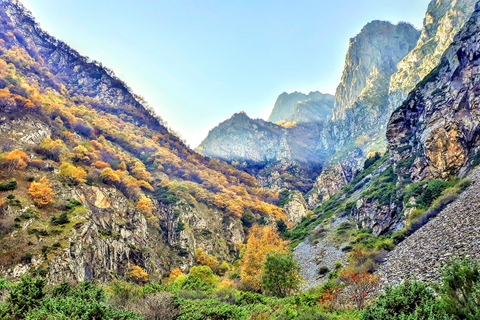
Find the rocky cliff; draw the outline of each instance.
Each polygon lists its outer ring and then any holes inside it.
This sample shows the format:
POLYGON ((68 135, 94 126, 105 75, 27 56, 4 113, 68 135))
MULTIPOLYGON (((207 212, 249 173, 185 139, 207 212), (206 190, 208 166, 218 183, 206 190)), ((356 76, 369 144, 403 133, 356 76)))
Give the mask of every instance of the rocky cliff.
POLYGON ((307 95, 302 93, 296 92, 288 94, 284 92, 278 97, 268 121, 273 123, 284 122, 319 122, 328 120, 331 118, 335 100, 334 96, 327 94, 323 94, 317 91, 307 95))
POLYGON ((386 79, 388 83, 389 76, 397 71, 397 63, 414 48, 420 34, 412 25, 405 23, 400 23, 396 25, 383 21, 373 21, 364 26, 358 35, 350 40, 349 49, 345 61, 345 65, 340 84, 337 88, 335 96, 335 107, 333 113, 333 120, 346 119, 346 110, 352 107, 354 103, 368 84, 372 87, 384 85, 386 79))
POLYGON ((480 79, 478 68, 480 61, 479 46, 480 15, 477 9, 442 57, 439 65, 423 79, 411 93, 402 105, 393 113, 388 126, 387 135, 392 156, 399 171, 413 180, 418 181, 430 178, 445 178, 451 175, 464 174, 475 160, 480 126, 478 105, 479 101, 480 79))
POLYGON ((398 63, 398 71, 392 76, 389 91, 389 109, 392 111, 400 105, 407 96, 410 91, 429 73, 439 64, 442 55, 452 42, 455 36, 470 17, 474 9, 476 0, 459 0, 455 1, 447 0, 432 0, 429 5, 424 21, 421 35, 414 49, 398 63))

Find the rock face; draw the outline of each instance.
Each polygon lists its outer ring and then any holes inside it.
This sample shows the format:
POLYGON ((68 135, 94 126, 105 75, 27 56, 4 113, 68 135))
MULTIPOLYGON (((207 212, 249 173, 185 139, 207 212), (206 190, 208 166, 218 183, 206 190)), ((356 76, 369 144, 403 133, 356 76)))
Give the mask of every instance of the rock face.
POLYGON ((479 35, 480 27, 480 6, 478 4, 476 10, 457 36, 452 44, 443 55, 440 63, 409 95, 406 101, 393 113, 388 126, 387 135, 392 156, 400 172, 416 181, 431 178, 444 178, 454 174, 464 174, 475 157, 480 127, 480 112, 479 108, 480 76, 478 69, 480 62, 480 39, 479 35))
POLYGON ((398 63, 398 71, 392 76, 389 91, 389 104, 392 111, 400 105, 407 96, 408 93, 429 73, 439 64, 442 55, 452 42, 454 37, 470 17, 474 10, 476 0, 459 0, 455 1, 447 0, 432 0, 429 5, 424 21, 424 25, 419 39, 415 48, 398 63))
POLYGON ((271 123, 258 119, 251 119, 243 111, 234 115, 229 119, 223 122, 218 126, 210 131, 208 136, 200 145, 197 150, 207 156, 217 158, 228 161, 234 161, 241 162, 246 161, 262 164, 285 159, 291 158, 291 153, 286 140, 286 129, 271 123))
POLYGON ((379 268, 378 273, 381 277, 384 284, 395 284, 409 279, 437 281, 441 277, 438 271, 450 258, 467 258, 480 262, 480 241, 479 237, 480 223, 479 215, 480 209, 480 171, 477 170, 467 177, 475 182, 459 196, 457 200, 450 204, 432 220, 402 242, 392 251, 388 255, 385 261, 379 268))
POLYGON ((346 109, 350 109, 369 82, 369 86, 380 86, 397 70, 396 66, 399 61, 412 50, 420 35, 418 31, 411 25, 406 23, 400 23, 396 25, 383 21, 372 21, 366 25, 356 37, 351 39, 345 62, 345 66, 341 80, 341 82, 337 88, 335 98, 335 107, 333 113, 333 120, 346 119, 346 109), (379 81, 382 84, 372 84, 379 81))
MULTIPOLYGON (((47 270, 49 283, 90 280, 102 282, 118 277, 124 277, 130 265, 137 265, 141 267, 155 279, 174 268, 178 267, 185 271, 193 265, 195 250, 200 248, 224 261, 231 261, 236 244, 244 242, 245 236, 240 218, 233 218, 223 221, 221 213, 200 203, 192 206, 182 202, 175 204, 166 204, 154 200, 153 218, 147 220, 122 193, 113 187, 102 187, 82 185, 76 186, 63 185, 54 171, 47 174, 54 190, 58 202, 74 199, 80 200, 86 210, 70 218, 75 224, 64 228, 56 240, 63 245, 57 252, 51 252, 45 257, 34 248, 45 246, 53 236, 39 236, 28 248, 34 253, 31 263, 23 263, 13 266, 2 264, 0 268, 0 277, 19 277, 30 271, 41 268, 47 270), (186 226, 182 229, 178 228, 180 221, 186 226)), ((28 115, 12 120, 2 115, 0 119, 0 133, 2 138, 11 141, 10 149, 24 149, 40 143, 45 138, 56 138, 51 134, 56 130, 36 116, 28 115)), ((21 231, 16 231, 5 238, 0 238, 0 246, 11 246, 15 237, 20 237, 19 232, 27 233, 32 227, 37 227, 40 222, 39 216, 20 222, 21 231)), ((17 218, 34 207, 19 208, 12 205, 0 206, 0 220, 17 218)), ((301 199, 296 198, 299 203, 289 209, 289 215, 298 220, 307 212, 303 210, 301 199)))
POLYGON ((325 150, 327 146, 320 133, 323 127, 322 123, 300 123, 287 128, 259 119, 252 119, 243 112, 236 114, 210 131, 209 135, 196 150, 206 156, 220 159, 230 162, 235 162, 238 168, 242 168, 248 172, 256 175, 259 182, 263 185, 277 189, 291 186, 294 181, 306 184, 307 189, 311 187, 325 158, 325 150))
POLYGON ((278 98, 273 109, 268 121, 273 123, 282 122, 317 122, 329 120, 332 115, 332 110, 334 106, 335 97, 329 94, 323 94, 317 91, 306 95, 302 93, 296 92, 290 94, 283 92, 278 98))
POLYGON ((299 191, 295 191, 289 195, 289 199, 287 203, 283 208, 290 222, 294 224, 298 224, 303 217, 307 215, 308 208, 307 204, 302 195, 299 191))

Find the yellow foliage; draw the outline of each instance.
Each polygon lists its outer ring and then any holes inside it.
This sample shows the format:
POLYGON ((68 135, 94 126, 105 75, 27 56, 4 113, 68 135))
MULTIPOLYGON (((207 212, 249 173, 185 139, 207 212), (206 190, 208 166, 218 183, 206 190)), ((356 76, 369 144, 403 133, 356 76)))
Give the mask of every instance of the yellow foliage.
POLYGON ((128 276, 138 282, 144 282, 148 281, 148 273, 147 273, 139 266, 133 265, 128 273, 128 276))
POLYGON ((60 175, 61 175, 69 179, 71 182, 76 183, 81 183, 86 182, 86 178, 87 174, 85 170, 83 168, 74 166, 73 164, 67 163, 63 163, 60 167, 60 175))
POLYGON ((154 188, 147 182, 143 180, 139 180, 138 183, 139 186, 153 192, 154 190, 154 188))
POLYGON ((109 183, 120 182, 120 177, 119 173, 108 167, 108 168, 103 169, 100 175, 100 177, 105 181, 103 182, 109 183))
POLYGON ((218 288, 222 289, 223 288, 229 288, 233 286, 234 282, 234 281, 227 278, 225 278, 218 284, 218 288))
POLYGON ((54 202, 52 198, 55 195, 53 191, 50 187, 50 183, 48 179, 43 176, 38 182, 34 181, 31 184, 29 188, 28 193, 34 202, 38 207, 43 207, 49 204, 54 202))
POLYGON ((142 196, 138 202, 137 201, 136 209, 143 213, 144 214, 151 214, 154 208, 152 200, 146 197, 147 196, 142 196))
POLYGON ((204 265, 206 265, 213 269, 217 268, 219 265, 219 261, 212 255, 210 255, 205 252, 200 248, 199 247, 196 251, 196 258, 198 263, 204 265))
POLYGON ((241 271, 240 275, 242 281, 245 285, 253 290, 260 290, 261 277, 263 273, 263 266, 266 259, 267 255, 273 252, 277 252, 284 253, 288 252, 288 242, 281 239, 276 230, 270 226, 262 226, 256 225, 251 228, 246 247, 241 260, 240 267, 241 271))

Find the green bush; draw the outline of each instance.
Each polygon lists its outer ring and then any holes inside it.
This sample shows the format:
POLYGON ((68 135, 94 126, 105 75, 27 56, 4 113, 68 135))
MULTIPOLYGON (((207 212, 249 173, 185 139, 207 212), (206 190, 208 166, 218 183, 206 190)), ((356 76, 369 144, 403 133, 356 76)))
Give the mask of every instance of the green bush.
POLYGON ((59 217, 52 217, 51 220, 51 224, 55 226, 58 225, 62 225, 70 223, 70 221, 68 217, 68 213, 67 212, 63 212, 59 217))
POLYGON ((385 293, 379 296, 377 300, 371 305, 366 307, 360 317, 361 320, 395 320, 399 319, 412 320, 424 320, 449 319, 439 303, 435 298, 435 294, 431 288, 427 287, 424 283, 416 281, 408 281, 395 287, 389 287, 385 288, 385 293))
POLYGON ((299 271, 300 267, 291 254, 274 253, 267 256, 264 266, 264 272, 261 281, 262 289, 268 294, 280 297, 285 297, 298 291, 300 286, 301 278, 299 271))
POLYGON ((13 287, 5 303, 0 305, 0 318, 5 319, 16 319, 41 320, 60 319, 64 320, 71 319, 97 319, 114 320, 141 319, 140 317, 131 312, 113 308, 105 305, 105 295, 102 289, 88 282, 80 283, 74 288, 67 283, 63 283, 45 292, 45 280, 41 279, 33 279, 29 277, 23 277, 21 283, 13 287))
POLYGON ((0 191, 2 192, 15 190, 17 186, 17 181, 15 180, 10 180, 10 181, 3 183, 0 184, 0 191))
POLYGON ((457 261, 452 260, 448 262, 442 271, 442 277, 443 281, 440 287, 438 288, 440 299, 448 314, 453 315, 457 319, 477 319, 480 314, 480 264, 465 260, 457 261))

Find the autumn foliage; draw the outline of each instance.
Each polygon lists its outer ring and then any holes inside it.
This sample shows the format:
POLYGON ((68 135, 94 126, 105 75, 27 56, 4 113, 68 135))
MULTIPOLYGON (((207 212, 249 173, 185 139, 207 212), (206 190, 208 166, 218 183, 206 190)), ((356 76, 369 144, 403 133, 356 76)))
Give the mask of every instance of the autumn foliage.
POLYGON ((197 263, 208 266, 212 269, 214 269, 218 268, 219 264, 219 261, 212 255, 207 254, 207 253, 200 248, 196 250, 196 259, 197 263))
POLYGON ((50 186, 50 182, 47 178, 43 177, 37 182, 33 181, 31 184, 28 191, 29 196, 30 196, 35 204, 39 207, 44 207, 54 202, 52 198, 55 195, 53 191, 50 186))
POLYGON ((142 196, 138 202, 137 201, 136 209, 143 213, 144 214, 151 214, 154 208, 152 200, 146 197, 147 196, 142 196))
POLYGON ((370 274, 366 271, 357 272, 357 271, 345 269, 346 270, 342 270, 339 276, 340 281, 346 285, 345 292, 348 298, 350 298, 351 304, 358 310, 362 309, 365 305, 368 297, 373 293, 374 293, 379 286, 379 276, 370 274))
POLYGON ((256 225, 251 228, 245 251, 243 253, 240 265, 241 270, 240 277, 245 286, 255 291, 259 291, 261 286, 261 276, 262 278, 264 264, 268 255, 275 252, 282 253, 288 253, 288 242, 281 239, 276 229, 271 226, 262 226, 256 225))
POLYGON ((129 277, 136 282, 144 282, 148 281, 148 273, 147 273, 139 266, 134 265, 132 266, 131 266, 129 271, 128 274, 129 277))
POLYGON ((3 160, 5 169, 10 172, 17 169, 22 170, 26 168, 27 166, 27 162, 30 160, 28 156, 24 152, 17 149, 16 149, 12 151, 8 153, 7 153, 3 160))
POLYGON ((71 182, 76 184, 86 182, 86 178, 87 174, 85 170, 83 168, 74 166, 73 164, 67 163, 63 163, 60 167, 60 175, 66 178, 71 182))

